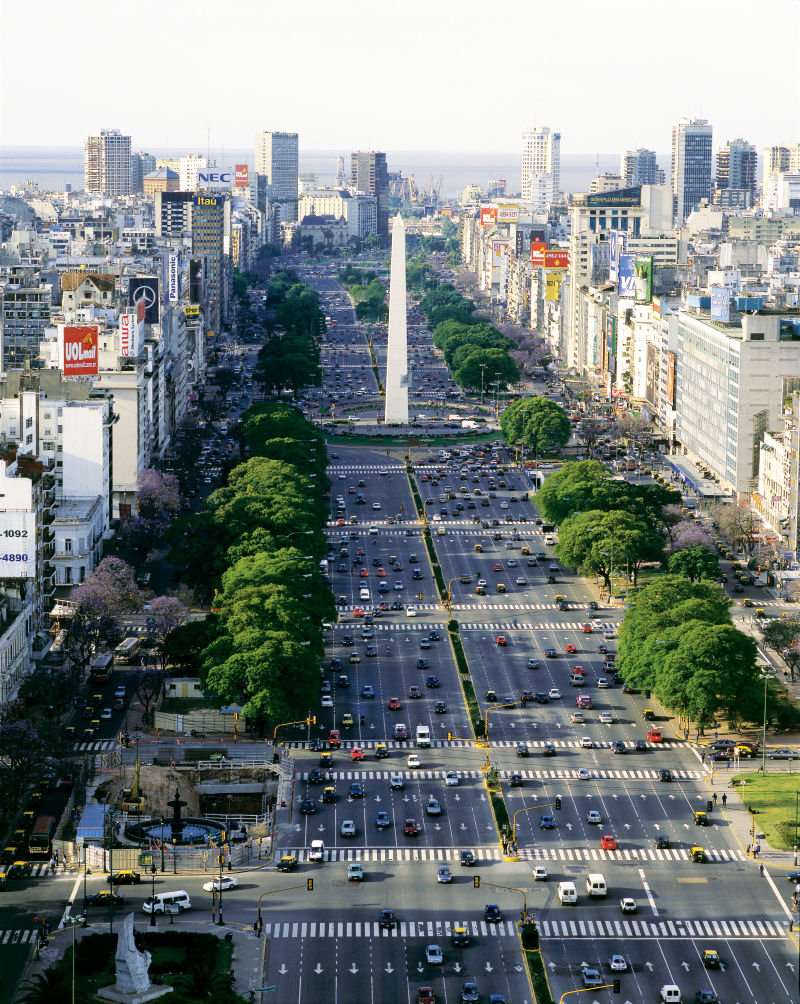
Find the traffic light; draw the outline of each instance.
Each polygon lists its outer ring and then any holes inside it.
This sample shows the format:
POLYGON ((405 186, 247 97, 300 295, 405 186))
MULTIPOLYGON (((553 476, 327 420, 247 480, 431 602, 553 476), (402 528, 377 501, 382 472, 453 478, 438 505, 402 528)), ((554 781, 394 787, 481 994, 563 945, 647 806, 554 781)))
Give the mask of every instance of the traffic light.
POLYGON ((613 981, 613 993, 621 993, 621 982, 620 978, 615 978, 613 981))
POLYGON ((713 811, 713 801, 711 800, 707 800, 707 810, 705 810, 709 813, 713 811))
POLYGON ((476 889, 480 887, 480 876, 476 874, 473 878, 474 889, 475 887, 476 889))
POLYGON ((447 740, 449 743, 452 739, 452 732, 449 732, 448 730, 447 736, 447 740))
POLYGON ((313 878, 308 878, 307 881, 307 890, 309 891, 313 891, 313 886, 314 882, 313 878))
POLYGON ((560 810, 562 806, 562 802, 560 794, 555 797, 555 809, 560 810))
POLYGON ((317 718, 315 714, 312 718, 311 724, 316 725, 317 723, 317 718))

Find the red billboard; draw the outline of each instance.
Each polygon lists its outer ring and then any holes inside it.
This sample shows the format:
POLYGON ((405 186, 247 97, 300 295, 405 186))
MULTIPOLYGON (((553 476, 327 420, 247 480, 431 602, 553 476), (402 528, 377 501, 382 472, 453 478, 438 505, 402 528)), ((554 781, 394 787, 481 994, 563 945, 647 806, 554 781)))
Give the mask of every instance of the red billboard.
POLYGON ((544 268, 549 269, 569 270, 569 250, 549 250, 544 252, 544 268))
POLYGON ((535 266, 542 266, 544 263, 547 246, 546 242, 532 241, 531 244, 531 264, 535 266))
POLYGON ((235 167, 235 187, 247 187, 249 183, 248 178, 248 164, 237 164, 235 167))
POLYGON ((496 206, 488 205, 482 205, 480 211, 481 226, 488 227, 497 225, 498 210, 496 206))
POLYGON ((98 326, 65 326, 63 331, 64 341, 63 364, 63 376, 77 376, 98 375, 98 326))

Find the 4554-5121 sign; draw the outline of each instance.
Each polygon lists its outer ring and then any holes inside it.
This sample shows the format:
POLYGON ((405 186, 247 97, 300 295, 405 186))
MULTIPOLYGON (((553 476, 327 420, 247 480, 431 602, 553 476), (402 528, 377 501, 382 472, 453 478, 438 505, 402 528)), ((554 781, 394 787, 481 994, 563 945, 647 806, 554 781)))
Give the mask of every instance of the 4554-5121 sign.
POLYGON ((0 518, 0 578, 33 578, 35 574, 36 539, 35 516, 31 511, 5 511, 0 518))

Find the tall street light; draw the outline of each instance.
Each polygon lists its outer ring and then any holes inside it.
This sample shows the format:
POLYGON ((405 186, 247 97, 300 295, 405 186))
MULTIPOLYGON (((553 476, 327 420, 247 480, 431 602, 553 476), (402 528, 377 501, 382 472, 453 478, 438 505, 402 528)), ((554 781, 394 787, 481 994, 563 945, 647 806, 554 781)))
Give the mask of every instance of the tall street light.
POLYGON ((774 675, 771 671, 762 671, 759 675, 759 679, 764 681, 763 723, 762 752, 762 773, 766 773, 766 719, 767 697, 767 685, 769 680, 774 678, 774 675))

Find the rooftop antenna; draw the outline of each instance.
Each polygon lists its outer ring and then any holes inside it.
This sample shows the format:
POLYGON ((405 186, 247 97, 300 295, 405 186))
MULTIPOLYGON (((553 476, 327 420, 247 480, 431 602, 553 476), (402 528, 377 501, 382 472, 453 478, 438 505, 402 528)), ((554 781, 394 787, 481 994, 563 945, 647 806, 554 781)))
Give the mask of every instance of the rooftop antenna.
POLYGON ((210 127, 207 128, 207 165, 211 164, 210 163, 210 127))

